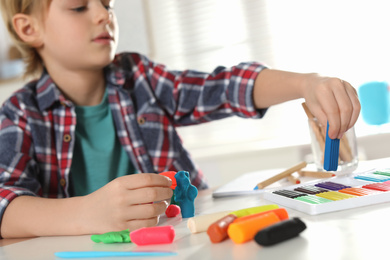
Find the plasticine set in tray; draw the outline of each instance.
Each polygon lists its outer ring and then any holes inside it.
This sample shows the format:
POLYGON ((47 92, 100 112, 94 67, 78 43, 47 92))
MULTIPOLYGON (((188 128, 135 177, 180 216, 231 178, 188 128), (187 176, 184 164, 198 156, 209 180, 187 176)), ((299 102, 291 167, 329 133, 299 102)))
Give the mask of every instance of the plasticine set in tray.
POLYGON ((390 202, 390 168, 386 169, 375 169, 360 173, 352 173, 347 175, 334 177, 327 179, 323 179, 298 185, 290 186, 286 188, 264 192, 264 198, 275 203, 312 215, 315 215, 330 212, 337 211, 386 202, 390 202))

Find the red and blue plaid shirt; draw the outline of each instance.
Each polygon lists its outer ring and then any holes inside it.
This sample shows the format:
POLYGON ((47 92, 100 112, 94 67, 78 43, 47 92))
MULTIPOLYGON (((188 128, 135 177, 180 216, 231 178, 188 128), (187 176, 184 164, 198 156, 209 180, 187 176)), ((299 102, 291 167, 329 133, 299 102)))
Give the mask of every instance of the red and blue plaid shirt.
MULTIPOLYGON (((114 120, 117 136, 132 162, 139 172, 152 173, 185 170, 189 172, 193 184, 201 189, 208 187, 205 180, 191 159, 189 154, 183 147, 180 138, 175 130, 176 127, 197 124, 227 117, 233 115, 244 117, 259 118, 263 116, 266 110, 256 110, 253 103, 252 94, 255 78, 264 67, 257 63, 243 63, 231 68, 219 67, 209 74, 189 70, 183 71, 169 71, 163 65, 154 63, 145 57, 134 53, 124 53, 116 56, 115 60, 105 69, 106 85, 108 92, 109 104, 114 120)), ((72 188, 69 180, 75 136, 76 119, 75 106, 71 101, 67 100, 48 74, 45 71, 39 80, 31 82, 11 96, 3 105, 0 111, 0 219, 11 200, 20 195, 28 195, 55 198, 62 198, 72 196, 72 188)))

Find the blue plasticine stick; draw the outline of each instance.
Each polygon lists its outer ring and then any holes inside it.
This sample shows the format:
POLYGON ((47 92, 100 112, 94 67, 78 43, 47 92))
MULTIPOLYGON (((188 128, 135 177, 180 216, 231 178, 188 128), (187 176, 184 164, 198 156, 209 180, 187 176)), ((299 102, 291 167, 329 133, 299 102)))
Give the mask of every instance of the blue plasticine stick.
POLYGON ((338 164, 340 139, 331 139, 328 134, 329 126, 329 121, 327 124, 326 138, 325 142, 324 161, 324 169, 328 171, 336 171, 338 167, 338 164))
POLYGON ((145 256, 151 257, 172 256, 177 255, 177 252, 151 251, 139 252, 133 251, 135 252, 125 251, 122 252, 118 251, 75 251, 73 252, 57 252, 56 251, 55 256, 62 258, 88 258, 109 257, 147 257, 145 256))

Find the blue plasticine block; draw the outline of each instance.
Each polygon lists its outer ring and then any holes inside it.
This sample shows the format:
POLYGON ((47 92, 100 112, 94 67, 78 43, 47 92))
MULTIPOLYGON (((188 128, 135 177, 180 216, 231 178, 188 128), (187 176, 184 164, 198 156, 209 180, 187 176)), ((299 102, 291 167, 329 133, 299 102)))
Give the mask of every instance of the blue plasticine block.
POLYGON ((325 142, 324 161, 324 169, 328 171, 336 171, 338 167, 339 151, 340 139, 333 139, 329 138, 328 132, 329 128, 329 121, 327 124, 326 138, 325 142))

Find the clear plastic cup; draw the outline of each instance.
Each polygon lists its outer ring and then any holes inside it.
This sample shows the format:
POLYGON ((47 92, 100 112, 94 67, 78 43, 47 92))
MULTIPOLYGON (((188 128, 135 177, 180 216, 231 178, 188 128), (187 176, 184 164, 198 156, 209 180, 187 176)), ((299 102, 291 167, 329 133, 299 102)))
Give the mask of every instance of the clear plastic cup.
MULTIPOLYGON (((336 173, 348 173, 352 172, 357 168, 358 164, 358 159, 357 144, 355 132, 353 127, 348 130, 340 140, 339 157, 338 167, 336 173)), ((311 139, 311 145, 313 156, 314 162, 318 171, 324 171, 324 152, 326 136, 326 128, 320 126, 317 120, 314 118, 308 120, 311 139)))

